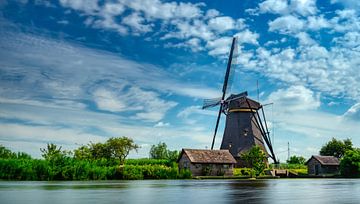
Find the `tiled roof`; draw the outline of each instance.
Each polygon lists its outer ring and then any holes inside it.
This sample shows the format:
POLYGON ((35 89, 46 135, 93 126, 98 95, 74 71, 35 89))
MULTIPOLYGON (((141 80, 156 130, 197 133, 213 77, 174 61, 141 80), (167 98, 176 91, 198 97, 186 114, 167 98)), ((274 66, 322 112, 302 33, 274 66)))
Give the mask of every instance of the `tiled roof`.
POLYGON ((211 150, 191 149, 183 149, 181 154, 186 154, 192 163, 211 163, 216 164, 214 163, 222 164, 220 163, 227 164, 232 164, 236 163, 236 161, 233 156, 232 156, 228 150, 211 150))
POLYGON ((331 156, 323 156, 313 155, 309 160, 308 162, 313 158, 317 160, 323 165, 339 165, 340 163, 339 159, 337 157, 331 156))

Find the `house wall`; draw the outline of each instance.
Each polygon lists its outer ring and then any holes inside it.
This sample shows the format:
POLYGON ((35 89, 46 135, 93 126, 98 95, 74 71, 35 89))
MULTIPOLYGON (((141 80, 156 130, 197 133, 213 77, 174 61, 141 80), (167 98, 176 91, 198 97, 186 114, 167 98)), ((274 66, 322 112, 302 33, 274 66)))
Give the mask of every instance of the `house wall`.
POLYGON ((180 159, 178 165, 179 171, 183 169, 188 169, 192 172, 192 176, 233 176, 233 164, 203 164, 191 163, 190 159, 185 155, 187 154, 183 154, 180 159))
POLYGON ((313 158, 308 162, 307 167, 308 165, 308 174, 310 175, 314 175, 331 174, 338 174, 339 172, 339 166, 335 165, 321 165, 321 163, 317 160, 313 158), (316 172, 316 168, 318 168, 318 172, 316 172))

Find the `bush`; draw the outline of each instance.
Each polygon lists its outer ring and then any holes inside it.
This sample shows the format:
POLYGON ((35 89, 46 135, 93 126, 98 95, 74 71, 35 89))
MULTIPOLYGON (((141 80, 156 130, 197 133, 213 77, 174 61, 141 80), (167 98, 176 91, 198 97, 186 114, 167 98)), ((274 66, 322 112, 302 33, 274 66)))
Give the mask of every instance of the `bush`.
MULTIPOLYGON (((134 179, 175 179, 179 177, 180 177, 177 168, 160 165, 141 165, 143 166, 135 165, 125 165, 123 168, 122 176, 123 174, 123 179, 133 180, 134 179)), ((181 175, 181 177, 185 176, 187 175, 181 175)))
POLYGON ((300 156, 294 156, 296 155, 292 156, 287 161, 288 164, 302 164, 304 165, 306 161, 306 159, 304 157, 300 156))
POLYGON ((344 156, 343 157, 340 162, 340 172, 342 176, 347 177, 353 177, 360 178, 360 149, 356 149, 354 150, 350 150, 346 151, 344 156))
POLYGON ((247 164, 249 166, 255 171, 256 176, 261 175, 262 175, 266 167, 266 163, 265 162, 267 158, 265 154, 262 149, 258 146, 253 146, 249 151, 242 154, 241 157, 247 164))
POLYGON ((192 174, 190 170, 188 169, 184 169, 180 170, 180 171, 177 178, 180 179, 188 179, 192 178, 192 174))
POLYGON ((141 159, 128 159, 125 161, 125 165, 162 165, 172 167, 174 166, 174 162, 171 161, 166 159, 153 159, 143 158, 141 159))

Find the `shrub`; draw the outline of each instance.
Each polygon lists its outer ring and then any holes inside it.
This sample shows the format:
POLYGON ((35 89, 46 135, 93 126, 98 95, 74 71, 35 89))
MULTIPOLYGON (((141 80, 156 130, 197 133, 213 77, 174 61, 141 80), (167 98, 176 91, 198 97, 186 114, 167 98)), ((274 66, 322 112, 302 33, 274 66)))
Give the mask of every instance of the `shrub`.
POLYGON ((360 149, 356 149, 354 150, 350 150, 346 151, 344 156, 343 157, 340 162, 340 172, 342 176, 347 177, 355 177, 360 178, 360 149))

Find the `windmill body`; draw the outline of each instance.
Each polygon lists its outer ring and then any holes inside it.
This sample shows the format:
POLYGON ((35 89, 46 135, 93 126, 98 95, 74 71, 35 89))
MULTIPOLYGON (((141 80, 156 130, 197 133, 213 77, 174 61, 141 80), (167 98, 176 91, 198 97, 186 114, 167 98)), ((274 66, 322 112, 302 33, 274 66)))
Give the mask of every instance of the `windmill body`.
POLYGON ((258 122, 256 116, 257 111, 261 108, 261 104, 251 99, 246 96, 239 97, 236 95, 232 95, 227 98, 226 102, 228 101, 224 107, 225 108, 226 118, 225 128, 220 149, 228 149, 233 156, 237 161, 237 166, 246 166, 246 164, 240 159, 240 155, 250 150, 253 146, 257 145, 268 155, 260 128, 258 126, 258 122))

